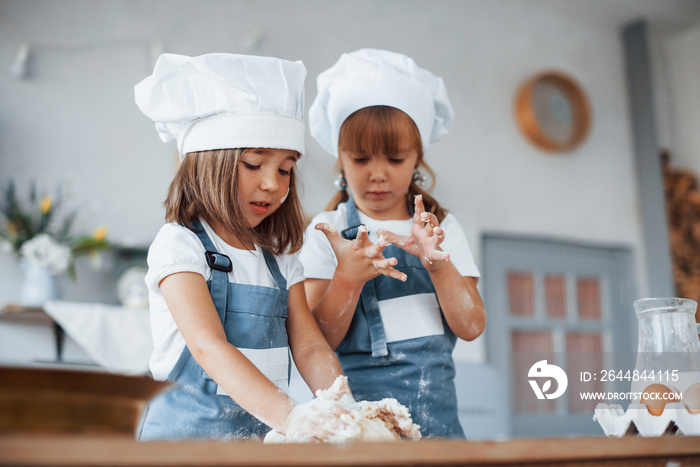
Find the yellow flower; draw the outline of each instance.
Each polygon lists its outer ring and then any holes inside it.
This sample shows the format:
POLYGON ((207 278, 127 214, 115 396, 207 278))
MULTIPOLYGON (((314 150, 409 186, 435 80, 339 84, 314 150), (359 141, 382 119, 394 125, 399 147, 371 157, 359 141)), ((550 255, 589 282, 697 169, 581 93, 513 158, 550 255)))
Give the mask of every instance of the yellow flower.
POLYGON ((42 214, 46 214, 51 210, 52 206, 52 201, 50 197, 48 196, 44 196, 41 201, 40 204, 40 210, 42 214))
POLYGON ((10 221, 8 221, 7 224, 7 229, 9 233, 13 235, 17 234, 17 229, 15 225, 10 221))
POLYGON ((109 230, 105 227, 104 226, 97 228, 93 233, 93 238, 98 241, 102 241, 103 240, 107 237, 108 231, 109 230))

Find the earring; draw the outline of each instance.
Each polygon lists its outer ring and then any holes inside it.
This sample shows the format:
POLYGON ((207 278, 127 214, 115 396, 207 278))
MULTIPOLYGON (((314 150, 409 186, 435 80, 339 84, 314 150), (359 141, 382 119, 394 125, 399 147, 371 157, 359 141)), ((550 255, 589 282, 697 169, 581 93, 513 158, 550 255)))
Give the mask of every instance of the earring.
POLYGON ((334 181, 334 185, 338 191, 345 191, 347 187, 347 181, 344 175, 344 174, 341 173, 334 181))
POLYGON ((281 198, 280 203, 284 203, 288 197, 288 196, 290 192, 290 188, 289 187, 285 195, 281 198))
POLYGON ((421 172, 418 168, 416 168, 413 173, 412 178, 412 182, 415 183, 420 186, 423 187, 427 180, 427 176, 421 172))

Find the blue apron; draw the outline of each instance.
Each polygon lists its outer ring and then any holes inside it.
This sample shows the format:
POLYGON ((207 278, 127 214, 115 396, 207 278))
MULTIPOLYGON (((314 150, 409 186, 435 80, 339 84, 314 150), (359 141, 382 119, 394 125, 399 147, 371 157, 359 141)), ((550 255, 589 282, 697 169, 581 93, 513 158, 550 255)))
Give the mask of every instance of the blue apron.
MULTIPOLYGON (((192 226, 206 250, 206 262, 212 270, 212 278, 207 284, 224 329, 228 342, 237 347, 270 379, 277 379, 280 386, 288 385, 290 369, 286 323, 289 293, 285 278, 281 273, 275 257, 268 251, 263 249, 264 258, 276 284, 276 288, 228 282, 228 274, 232 269, 232 264, 228 256, 219 253, 198 220, 192 226)), ((186 345, 167 379, 176 383, 176 388, 157 397, 150 404, 142 425, 140 441, 192 439, 235 439, 262 438, 271 429, 243 409, 219 388, 217 384, 201 369, 186 345)))
MULTIPOLYGON (((383 275, 365 283, 348 332, 336 351, 344 372, 347 376, 350 387, 356 400, 378 400, 389 397, 394 398, 409 408, 414 422, 421 426, 421 432, 424 437, 440 437, 463 438, 464 434, 458 419, 458 409, 454 382, 455 372, 452 352, 457 338, 447 324, 437 302, 437 296, 428 272, 422 265, 419 259, 392 244, 383 250, 385 257, 395 257, 399 263, 394 268, 406 274, 408 279, 405 283, 383 275), (385 311, 386 324, 380 311, 380 302, 408 304, 420 297, 426 297, 436 304, 437 327, 442 322, 442 333, 400 340, 387 341, 387 335, 396 334, 392 326, 401 328, 402 308, 396 309, 391 321, 385 311)), ((353 239, 357 236, 357 228, 361 224, 355 203, 352 197, 346 203, 348 228, 341 233, 344 238, 353 239)), ((403 325, 416 327, 421 325, 405 317, 403 325)))

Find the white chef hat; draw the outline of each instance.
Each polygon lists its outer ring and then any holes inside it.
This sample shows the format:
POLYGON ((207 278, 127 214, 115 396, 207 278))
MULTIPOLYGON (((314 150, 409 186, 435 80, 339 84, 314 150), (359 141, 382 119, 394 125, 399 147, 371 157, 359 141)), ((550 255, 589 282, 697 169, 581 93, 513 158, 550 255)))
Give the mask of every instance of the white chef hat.
POLYGON ((213 53, 192 57, 174 54, 162 54, 157 60, 153 73, 135 86, 135 101, 140 110, 156 123, 156 129, 163 143, 176 139, 181 161, 190 152, 218 149, 260 147, 295 150, 303 154, 305 129, 303 120, 304 104, 304 83, 306 69, 301 61, 293 62, 277 58, 219 53, 213 53))
POLYGON ((417 65, 410 57, 390 51, 374 49, 362 49, 343 54, 334 65, 319 75, 317 79, 318 93, 309 110, 309 125, 311 135, 331 154, 337 157, 340 128, 345 120, 354 112, 365 107, 382 105, 397 108, 410 116, 418 128, 425 150, 447 134, 454 118, 454 113, 442 79, 417 65))

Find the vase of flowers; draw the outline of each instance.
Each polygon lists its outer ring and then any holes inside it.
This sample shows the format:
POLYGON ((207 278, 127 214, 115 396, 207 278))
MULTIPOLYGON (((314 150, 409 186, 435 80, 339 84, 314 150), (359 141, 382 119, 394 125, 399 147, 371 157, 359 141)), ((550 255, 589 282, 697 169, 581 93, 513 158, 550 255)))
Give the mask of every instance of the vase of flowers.
POLYGON ((21 259, 20 263, 23 273, 23 281, 19 290, 19 301, 21 305, 32 307, 39 307, 47 301, 61 299, 61 293, 58 275, 52 272, 50 268, 44 266, 39 263, 21 259))
POLYGON ((0 239, 3 243, 4 249, 15 254, 19 260, 24 276, 20 291, 20 303, 26 306, 40 306, 46 301, 60 298, 59 278, 66 273, 75 280, 75 258, 87 254, 95 255, 100 251, 110 247, 110 243, 107 239, 107 229, 103 227, 97 228, 92 235, 76 235, 72 233, 78 210, 73 210, 64 214, 65 208, 60 186, 53 197, 47 195, 39 196, 33 182, 30 187, 28 199, 23 201, 18 198, 14 182, 10 179, 3 191, 3 196, 0 200, 0 213, 4 218, 4 224, 0 224, 0 239))

